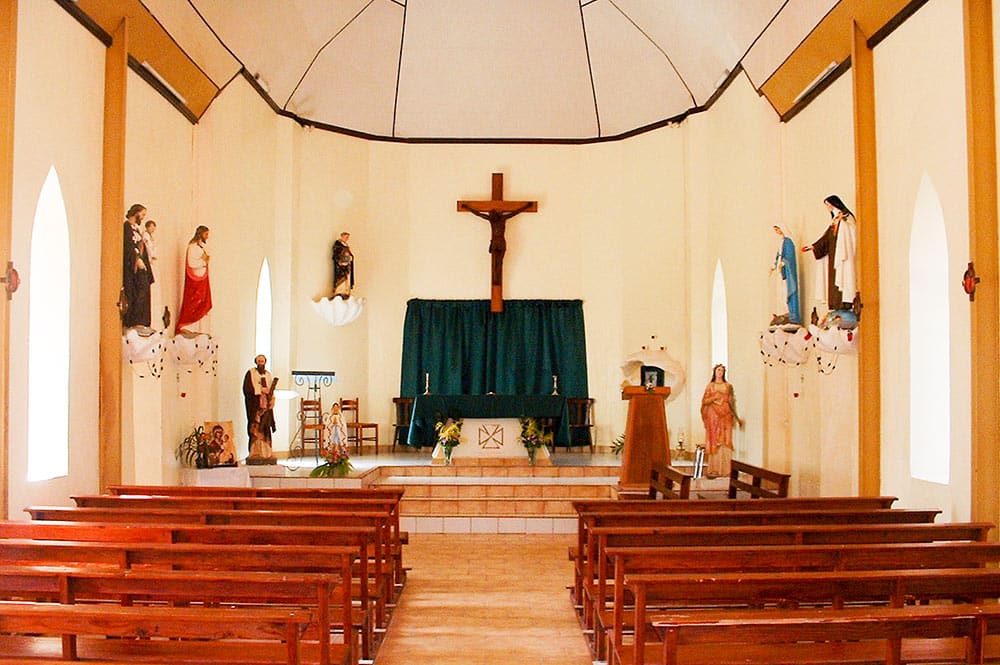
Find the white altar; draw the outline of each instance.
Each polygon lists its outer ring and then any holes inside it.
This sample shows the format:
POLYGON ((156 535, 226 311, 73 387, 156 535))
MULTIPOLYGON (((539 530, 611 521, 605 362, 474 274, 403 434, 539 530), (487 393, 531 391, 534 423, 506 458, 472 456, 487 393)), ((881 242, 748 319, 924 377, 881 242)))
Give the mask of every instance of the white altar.
MULTIPOLYGON (((462 428, 461 443, 452 449, 452 460, 521 460, 528 464, 528 451, 520 442, 521 427, 518 418, 464 418, 462 428)), ((543 446, 536 451, 536 465, 551 465, 548 449, 543 446)), ((437 443, 432 454, 432 463, 437 464, 445 464, 445 454, 442 446, 437 443)))

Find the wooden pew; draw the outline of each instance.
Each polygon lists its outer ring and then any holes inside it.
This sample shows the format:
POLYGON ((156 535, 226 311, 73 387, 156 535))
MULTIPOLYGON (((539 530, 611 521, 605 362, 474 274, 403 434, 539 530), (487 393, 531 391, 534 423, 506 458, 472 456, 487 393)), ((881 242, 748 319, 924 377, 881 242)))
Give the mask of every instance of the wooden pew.
POLYGON ((338 572, 344 555, 357 564, 357 570, 352 572, 357 586, 351 590, 363 614, 354 622, 362 636, 362 658, 369 659, 374 647, 374 626, 385 626, 385 598, 370 583, 367 551, 375 533, 371 527, 316 527, 172 525, 148 525, 141 528, 152 535, 149 542, 127 542, 116 540, 117 531, 135 528, 123 525, 107 525, 118 528, 96 529, 85 523, 57 522, 8 522, 0 522, 0 561, 11 563, 97 563, 125 568, 149 566, 207 570, 246 570, 308 572, 338 572))
MULTIPOLYGON (((815 497, 783 499, 779 501, 733 500, 701 500, 689 502, 675 501, 623 500, 576 500, 571 503, 577 513, 648 512, 655 513, 688 512, 695 506, 698 511, 714 511, 721 512, 755 510, 770 510, 787 511, 791 510, 890 509, 897 498, 889 496, 878 497, 815 497)), ((578 517, 577 545, 569 550, 569 558, 574 561, 578 570, 582 569, 586 551, 588 537, 584 520, 578 517)))
POLYGON ((13 663, 34 662, 27 657, 44 654, 45 636, 52 636, 47 642, 50 657, 76 661, 79 656, 132 661, 139 654, 144 662, 165 663, 242 663, 283 662, 289 665, 319 661, 315 656, 303 658, 300 636, 313 620, 311 612, 299 610, 166 607, 127 607, 103 605, 67 605, 51 603, 12 603, 3 603, 0 616, 0 657, 0 662, 7 660, 13 663), (101 639, 61 640, 65 634, 84 637, 97 636, 101 639), (104 636, 132 639, 107 640, 104 636))
POLYGON ((657 499, 661 497, 665 500, 686 500, 690 498, 690 491, 692 476, 673 467, 660 463, 656 463, 652 466, 649 490, 649 499, 657 499))
POLYGON ((235 604, 241 607, 280 605, 312 610, 315 620, 302 637, 314 640, 319 644, 319 663, 357 663, 358 645, 352 629, 352 607, 350 591, 350 557, 343 556, 340 574, 321 574, 232 571, 189 571, 146 569, 128 570, 89 566, 0 565, 0 599, 17 600, 29 596, 36 601, 76 604, 114 601, 128 606, 134 602, 151 603, 235 604), (331 624, 344 628, 344 643, 336 645, 330 643, 331 624), (340 618, 335 623, 331 621, 331 607, 339 608, 340 618))
MULTIPOLYGON (((1000 569, 924 569, 919 570, 865 571, 680 574, 639 574, 626 576, 625 584, 635 597, 633 613, 634 636, 632 645, 625 645, 622 638, 623 620, 616 619, 613 631, 615 661, 624 665, 644 665, 649 648, 646 638, 648 625, 661 619, 659 612, 647 612, 650 605, 672 605, 675 609, 661 611, 665 615, 675 614, 677 608, 710 608, 714 606, 776 607, 803 604, 811 604, 841 608, 846 603, 888 604, 900 608, 906 601, 949 600, 978 601, 1000 598, 1000 569)), ((658 645, 653 648, 654 653, 662 647, 658 645)))
POLYGON ((664 645, 660 662, 670 665, 763 665, 779 662, 788 665, 800 663, 812 665, 885 662, 894 665, 905 662, 980 663, 997 659, 999 650, 996 638, 982 637, 1000 630, 1000 607, 993 605, 934 605, 897 608, 878 608, 816 609, 754 612, 722 611, 681 613, 659 616, 653 625, 664 645))
POLYGON ((361 532, 370 536, 372 564, 364 557, 365 575, 370 571, 375 580, 375 593, 368 596, 377 599, 378 625, 384 627, 386 603, 398 588, 394 583, 394 575, 398 569, 399 559, 393 557, 386 541, 388 531, 384 512, 359 511, 336 513, 331 511, 302 513, 290 510, 286 511, 167 509, 146 509, 128 504, 120 508, 29 507, 25 509, 35 521, 90 522, 109 522, 151 525, 180 526, 214 525, 211 530, 173 531, 174 543, 179 538, 199 538, 194 542, 239 543, 230 541, 234 538, 251 539, 247 544, 323 544, 316 539, 323 535, 331 545, 344 543, 329 539, 361 532))
POLYGON ((610 547, 675 547, 744 545, 749 546, 868 543, 958 541, 985 542, 992 525, 987 523, 945 523, 941 524, 869 524, 853 525, 807 524, 744 526, 732 526, 722 529, 713 526, 669 527, 648 526, 644 527, 596 527, 590 530, 594 555, 586 558, 580 585, 584 625, 589 629, 594 628, 593 605, 592 599, 596 593, 593 585, 598 576, 608 579, 608 559, 603 553, 610 547))
MULTIPOLYGON (((928 543, 781 546, 761 547, 682 547, 608 548, 606 555, 612 562, 613 580, 599 579, 595 585, 595 613, 594 648, 600 658, 607 653, 608 634, 615 622, 614 611, 627 606, 624 581, 627 574, 718 572, 771 572, 920 569, 931 568, 975 568, 1000 562, 1000 544, 981 542, 936 542, 928 543), (603 602, 610 595, 611 609, 603 602), (613 593, 608 593, 609 583, 613 593)), ((631 628, 626 622, 622 629, 631 628)))
POLYGON ((78 495, 71 497, 78 507, 139 507, 143 510, 156 509, 252 510, 261 511, 331 512, 339 515, 359 511, 370 512, 377 511, 386 513, 386 541, 394 560, 393 576, 395 585, 400 589, 405 579, 405 571, 402 561, 402 538, 399 523, 399 502, 394 493, 388 498, 366 496, 346 498, 327 497, 321 498, 253 497, 197 496, 138 496, 78 495))
MULTIPOLYGON (((940 511, 898 509, 844 510, 737 511, 724 513, 714 512, 684 512, 674 511, 662 513, 648 511, 638 512, 593 513, 583 512, 578 513, 579 529, 586 539, 583 548, 578 549, 574 574, 574 591, 577 604, 586 600, 580 593, 583 589, 583 581, 592 578, 597 564, 586 553, 599 551, 594 529, 608 527, 636 527, 729 526, 806 524, 882 524, 931 523, 940 511)), ((691 508, 698 508, 698 502, 691 502, 691 508)))
POLYGON ((731 465, 728 493, 729 499, 736 499, 740 493, 748 493, 751 499, 762 499, 786 498, 788 495, 790 475, 763 468, 733 459, 731 465))

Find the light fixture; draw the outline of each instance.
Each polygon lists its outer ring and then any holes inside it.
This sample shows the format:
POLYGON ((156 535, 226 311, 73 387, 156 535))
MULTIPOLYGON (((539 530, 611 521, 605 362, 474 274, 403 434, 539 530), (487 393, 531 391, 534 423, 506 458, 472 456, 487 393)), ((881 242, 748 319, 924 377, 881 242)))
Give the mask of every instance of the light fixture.
POLYGON ((187 102, 185 98, 164 79, 153 67, 146 61, 142 61, 141 66, 151 75, 169 92, 183 105, 187 107, 187 102))
POLYGON ((816 87, 832 72, 838 67, 838 62, 833 61, 811 82, 805 87, 793 101, 793 105, 798 103, 816 87))

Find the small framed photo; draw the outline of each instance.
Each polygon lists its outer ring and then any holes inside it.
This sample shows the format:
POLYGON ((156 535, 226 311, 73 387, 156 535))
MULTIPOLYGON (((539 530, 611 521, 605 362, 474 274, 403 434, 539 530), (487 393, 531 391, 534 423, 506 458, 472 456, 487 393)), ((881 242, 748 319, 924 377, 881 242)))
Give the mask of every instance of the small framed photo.
POLYGON ((663 369, 657 367, 645 365, 641 367, 640 374, 642 381, 642 385, 646 387, 664 387, 665 374, 663 369))
POLYGON ((238 466, 236 454, 233 425, 232 421, 205 421, 204 430, 208 435, 209 440, 208 467, 233 466, 238 466))

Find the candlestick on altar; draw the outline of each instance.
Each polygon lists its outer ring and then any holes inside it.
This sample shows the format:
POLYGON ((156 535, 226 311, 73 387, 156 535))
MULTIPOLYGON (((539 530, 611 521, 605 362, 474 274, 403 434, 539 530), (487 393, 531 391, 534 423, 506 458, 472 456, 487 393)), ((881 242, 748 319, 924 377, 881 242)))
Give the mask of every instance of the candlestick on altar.
POLYGON ((429 395, 430 394, 429 387, 429 373, 425 373, 425 389, 423 394, 425 395, 429 395))
POLYGON ((553 388, 552 395, 558 395, 558 378, 557 374, 552 376, 553 382, 553 388))

